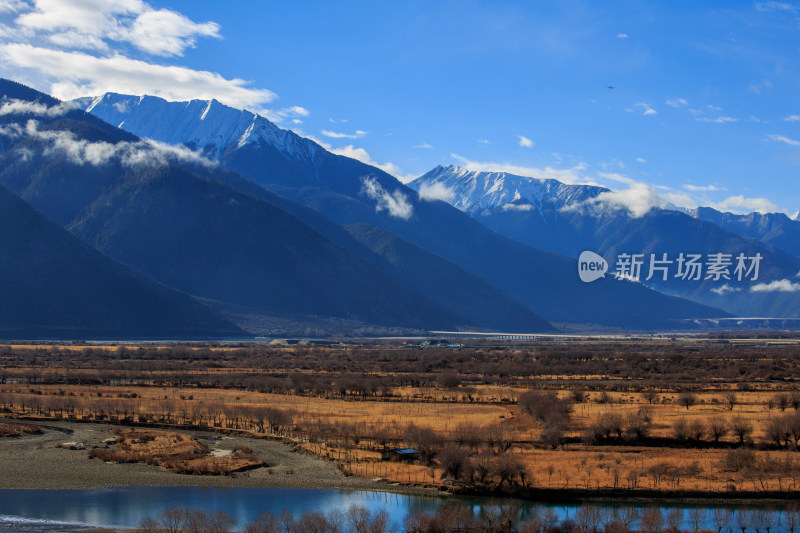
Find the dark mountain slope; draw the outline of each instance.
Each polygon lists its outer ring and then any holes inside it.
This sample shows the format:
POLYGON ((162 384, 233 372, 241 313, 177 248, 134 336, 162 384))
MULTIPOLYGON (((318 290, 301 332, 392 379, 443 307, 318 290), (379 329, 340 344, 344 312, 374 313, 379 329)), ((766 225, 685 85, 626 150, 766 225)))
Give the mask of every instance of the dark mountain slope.
POLYGON ((263 312, 280 316, 319 315, 376 324, 412 327, 452 327, 462 321, 458 316, 428 303, 417 294, 402 287, 283 211, 259 199, 239 193, 220 183, 204 179, 178 168, 137 171, 136 177, 128 177, 85 209, 68 228, 82 239, 121 261, 136 267, 167 284, 205 298, 253 307, 263 312))
POLYGON ((41 215, 5 188, 0 185, 0 292, 3 304, 0 308, 0 338, 168 338, 245 336, 245 333, 191 298, 152 281, 98 252, 41 215))
POLYGON ((718 211, 712 208, 701 207, 692 212, 696 218, 713 223, 728 231, 744 237, 761 241, 781 249, 795 256, 800 258, 800 220, 792 219, 782 213, 759 213, 755 212, 742 215, 718 211))

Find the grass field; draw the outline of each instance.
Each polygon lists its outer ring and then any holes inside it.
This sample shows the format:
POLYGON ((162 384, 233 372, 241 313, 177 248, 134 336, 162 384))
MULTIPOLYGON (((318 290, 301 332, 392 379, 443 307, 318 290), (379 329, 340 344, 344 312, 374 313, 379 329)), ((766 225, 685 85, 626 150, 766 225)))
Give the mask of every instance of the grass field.
MULTIPOLYGON (((680 342, 613 345, 586 342, 503 349, 482 346, 466 351, 420 351, 410 347, 388 350, 384 347, 230 349, 147 347, 145 351, 130 348, 17 345, 0 348, 0 409, 7 414, 36 419, 65 419, 230 430, 285 438, 313 453, 336 461, 344 473, 411 484, 537 487, 547 489, 749 492, 797 491, 800 478, 796 449, 800 420, 796 380, 800 354, 795 343, 764 344, 751 340, 723 345, 680 342), (412 463, 390 461, 392 448, 415 448, 420 453, 412 463), (533 391, 539 394, 534 402, 552 402, 542 410, 520 399, 533 391), (786 435, 774 437, 774 427, 780 426, 786 435), (619 375, 626 369, 637 378, 619 375), (714 423, 723 429, 713 435, 714 423)), ((129 450, 125 453, 159 456, 151 439, 148 453, 129 450)), ((200 468, 201 463, 181 463, 183 469, 200 468)))

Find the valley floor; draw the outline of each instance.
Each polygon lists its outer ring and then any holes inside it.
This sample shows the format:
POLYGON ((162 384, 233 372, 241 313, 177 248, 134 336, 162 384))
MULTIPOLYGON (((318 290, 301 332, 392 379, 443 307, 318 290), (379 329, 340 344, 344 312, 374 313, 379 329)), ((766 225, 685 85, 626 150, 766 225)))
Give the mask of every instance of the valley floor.
POLYGON ((179 474, 141 463, 112 463, 89 458, 88 451, 92 446, 100 446, 103 440, 113 437, 114 425, 61 422, 43 423, 44 434, 0 439, 0 487, 7 489, 71 489, 119 486, 179 486, 316 488, 352 490, 390 490, 402 492, 424 492, 410 487, 394 487, 387 483, 354 476, 345 476, 337 470, 333 462, 320 459, 306 453, 293 452, 290 446, 274 440, 241 438, 199 431, 182 431, 210 444, 212 450, 229 450, 236 446, 247 445, 271 466, 227 476, 207 476, 179 474), (57 447, 63 443, 84 443, 88 449, 76 450, 57 447))

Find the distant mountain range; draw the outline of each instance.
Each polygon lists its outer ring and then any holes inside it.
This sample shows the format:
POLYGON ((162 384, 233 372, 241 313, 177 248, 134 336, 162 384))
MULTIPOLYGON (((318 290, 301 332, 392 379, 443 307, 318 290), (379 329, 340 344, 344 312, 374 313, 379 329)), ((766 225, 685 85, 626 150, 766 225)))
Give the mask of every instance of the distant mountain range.
MULTIPOLYGON (((218 176, 240 191, 260 195, 251 188, 255 185, 284 198, 276 203, 342 247, 369 261, 372 265, 439 303, 462 314, 480 312, 466 302, 477 294, 484 298, 503 296, 505 304, 497 300, 483 309, 523 309, 553 323, 633 329, 668 329, 682 326, 680 321, 689 318, 729 316, 725 312, 658 293, 642 285, 610 278, 589 286, 578 279, 576 259, 533 248, 496 233, 463 212, 443 202, 423 198, 386 173, 352 159, 334 155, 312 141, 279 128, 261 116, 229 108, 215 101, 168 102, 159 98, 110 94, 78 100, 74 103, 99 118, 143 138, 196 150, 219 166, 250 182, 218 176), (434 272, 439 272, 440 278, 463 282, 432 283, 434 272), (478 279, 483 288, 476 292, 478 279)), ((506 314, 491 323, 493 329, 516 329, 506 314)))
MULTIPOLYGON (((747 257, 762 256, 758 279, 739 281, 733 274, 735 263, 729 269, 730 280, 718 279, 690 281, 675 277, 677 266, 673 263, 673 271, 666 281, 655 275, 647 284, 658 290, 724 309, 739 316, 798 317, 800 313, 800 223, 783 214, 760 214, 738 215, 702 208, 690 212, 669 206, 653 208, 644 213, 633 213, 617 205, 603 201, 609 189, 585 185, 567 185, 554 180, 544 180, 498 172, 475 172, 456 166, 435 168, 408 185, 423 196, 443 200, 457 207, 491 229, 522 243, 576 257, 584 250, 598 251, 613 266, 619 254, 643 254, 646 259, 652 254, 661 259, 665 253, 674 261, 682 254, 699 253, 707 259, 708 254, 729 253, 733 262, 740 253, 747 257)), ((645 281, 646 271, 640 280, 645 281)))

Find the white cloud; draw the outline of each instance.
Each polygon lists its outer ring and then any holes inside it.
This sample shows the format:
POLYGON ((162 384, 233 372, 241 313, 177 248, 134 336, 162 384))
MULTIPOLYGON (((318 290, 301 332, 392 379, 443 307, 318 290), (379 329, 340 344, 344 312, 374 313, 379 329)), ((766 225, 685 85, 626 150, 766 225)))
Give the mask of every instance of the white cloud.
POLYGON ((367 196, 376 201, 376 211, 379 212, 385 209, 391 216, 407 220, 413 215, 413 207, 408 201, 408 197, 398 188, 392 193, 387 192, 375 178, 366 177, 362 179, 363 191, 367 196))
POLYGON ((391 162, 381 163, 372 159, 368 152, 364 149, 353 145, 349 145, 342 147, 335 147, 321 139, 315 137, 306 133, 299 129, 295 129, 294 132, 299 135, 313 141, 332 153, 357 160, 361 162, 380 169, 396 178, 402 183, 408 183, 419 177, 414 175, 405 174, 400 167, 391 162))
POLYGON ((795 115, 789 115, 783 118, 784 121, 791 122, 796 122, 800 121, 800 115, 793 114, 795 115))
POLYGON ((642 183, 637 183, 629 185, 628 189, 617 191, 609 191, 601 193, 595 198, 586 202, 589 204, 604 204, 625 209, 635 218, 642 217, 654 207, 665 207, 666 203, 656 191, 651 187, 642 183))
POLYGON ((634 109, 628 109, 631 113, 637 109, 641 111, 644 116, 657 115, 657 111, 648 104, 643 102, 641 102, 634 104, 634 109))
POLYGON ((755 211, 761 213, 767 213, 782 212, 776 205, 765 198, 748 198, 741 195, 737 195, 729 197, 718 203, 710 203, 709 206, 721 211, 729 211, 743 213, 751 212, 755 211))
POLYGON ((93 142, 78 138, 71 131, 55 130, 40 130, 38 121, 30 119, 23 128, 18 124, 12 124, 0 134, 17 137, 22 135, 45 144, 42 153, 46 156, 54 153, 65 157, 74 164, 99 166, 107 164, 117 158, 121 164, 131 167, 146 166, 163 166, 171 162, 192 163, 212 167, 217 165, 216 161, 210 160, 182 145, 171 145, 150 140, 143 140, 135 142, 119 142, 114 144, 106 142, 93 142))
POLYGON ((330 145, 312 137, 306 136, 319 144, 329 151, 335 154, 355 159, 363 163, 376 167, 393 176, 403 183, 407 183, 414 180, 417 176, 405 174, 400 167, 391 162, 381 163, 373 160, 365 149, 351 145, 343 147, 335 148, 330 145))
POLYGON ((328 130, 322 130, 321 133, 327 137, 339 139, 344 138, 353 139, 357 139, 365 136, 369 132, 358 130, 355 133, 351 134, 336 132, 328 130))
POLYGON ((26 44, 0 44, 0 57, 5 63, 37 71, 58 81, 51 85, 50 94, 64 100, 70 100, 81 96, 102 94, 106 92, 117 92, 125 94, 150 94, 174 101, 215 98, 224 104, 239 108, 250 107, 261 113, 261 106, 275 99, 276 95, 269 90, 249 88, 244 80, 236 79, 228 80, 216 73, 194 70, 178 66, 161 66, 117 55, 101 58, 81 52, 66 52, 37 47, 26 44))
POLYGON ((726 116, 720 116, 716 117, 698 117, 694 119, 700 122, 721 124, 728 123, 737 122, 738 120, 737 118, 726 116))
POLYGON ((310 116, 310 111, 300 106, 291 106, 293 107, 286 108, 282 111, 300 116, 306 117, 310 116))
POLYGON ((264 106, 277 97, 272 91, 250 87, 251 83, 241 79, 227 79, 217 73, 197 70, 180 66, 155 64, 150 58, 179 57, 202 38, 221 38, 220 26, 213 22, 195 22, 177 11, 155 8, 143 0, 32 0, 25 2, 14 0, 0 0, 0 13, 17 13, 11 26, 0 25, 0 60, 6 76, 24 80, 27 84, 66 100, 81 96, 112 92, 156 95, 172 101, 213 98, 236 108, 247 108, 268 116, 298 116, 299 109, 269 110, 264 106), (136 59, 128 53, 138 49, 136 59))
POLYGON ((741 291, 741 289, 732 287, 727 284, 725 284, 717 288, 711 288, 711 292, 715 293, 721 296, 732 293, 739 292, 741 291))
POLYGON ((628 37, 629 36, 625 33, 619 33, 615 36, 620 39, 627 39, 628 37))
POLYGON ((477 142, 480 144, 484 145, 488 145, 492 142, 486 139, 479 139, 477 142))
POLYGON ((685 99, 681 98, 678 98, 674 99, 670 99, 665 102, 668 105, 675 108, 679 108, 688 105, 688 101, 685 99))
POLYGON ((770 89, 774 86, 771 81, 767 79, 765 79, 759 82, 749 84, 747 90, 752 93, 759 94, 766 90, 770 89))
POLYGON ((637 218, 642 217, 654 208, 672 208, 676 207, 687 208, 697 207, 695 201, 688 196, 683 194, 672 192, 667 188, 667 192, 660 192, 657 187, 641 182, 620 174, 610 173, 600 173, 599 175, 606 179, 626 184, 628 189, 607 191, 601 193, 595 197, 580 204, 576 204, 565 209, 567 211, 584 209, 584 207, 601 206, 627 210, 630 216, 637 218))
POLYGON ((520 147, 531 148, 534 146, 534 142, 530 139, 524 136, 520 135, 518 135, 519 143, 520 147))
POLYGON ((752 286, 750 290, 752 292, 800 292, 800 283, 793 282, 787 279, 771 281, 770 283, 762 283, 752 286))
POLYGON ((209 22, 199 24, 192 21, 183 15, 166 9, 159 10, 148 10, 139 15, 127 32, 123 32, 124 38, 138 48, 150 54, 161 56, 182 55, 185 48, 195 48, 197 37, 211 37, 220 38, 219 32, 220 28, 218 24, 209 22))
POLYGON ((423 141, 421 144, 413 146, 413 148, 418 149, 431 149, 434 147, 433 146, 423 141))
POLYGON ((62 116, 68 112, 76 108, 70 103, 63 103, 53 106, 48 106, 38 102, 33 102, 14 99, 5 101, 0 104, 0 116, 16 114, 33 115, 38 116, 55 117, 62 116))
POLYGON ((79 49, 103 51, 104 52, 109 50, 108 44, 99 37, 74 31, 65 31, 67 32, 56 33, 49 36, 48 40, 57 47, 69 49, 79 49))
POLYGON ((796 11, 798 8, 794 5, 789 3, 776 1, 769 1, 765 2, 758 2, 755 4, 756 8, 760 11, 796 11))
POLYGON ((306 109, 300 106, 293 106, 284 108, 271 110, 267 110, 261 113, 263 116, 273 122, 277 122, 279 123, 289 119, 295 124, 299 124, 303 121, 298 117, 306 117, 310 116, 310 112, 306 109))
POLYGON ((701 186, 690 184, 685 184, 681 186, 689 191, 696 192, 700 192, 717 191, 726 190, 725 188, 721 188, 714 185, 709 185, 701 186))
POLYGON ((534 206, 530 204, 519 204, 507 203, 502 206, 502 211, 519 211, 524 212, 533 210, 534 206))
POLYGON ((448 202, 455 197, 455 192, 439 181, 432 183, 423 183, 420 187, 418 193, 421 200, 432 201, 439 200, 448 202))
POLYGON ((582 171, 586 169, 585 165, 580 164, 571 168, 563 169, 556 169, 548 166, 543 169, 532 167, 527 167, 505 163, 472 161, 454 153, 450 156, 459 161, 459 165, 471 171, 482 172, 505 172, 521 176, 542 179, 555 179, 563 183, 568 184, 597 185, 595 181, 582 174, 582 171))
POLYGON ((109 41, 128 43, 149 54, 160 56, 181 56, 186 48, 195 47, 197 38, 204 37, 220 38, 219 25, 213 22, 197 23, 177 12, 165 9, 155 9, 142 0, 122 0, 111 2, 104 0, 34 0, 33 9, 20 15, 15 21, 20 28, 50 37, 61 36, 50 40, 62 46, 97 49, 106 49, 109 41))
POLYGON ((0 0, 0 13, 16 13, 30 9, 30 5, 26 2, 21 0, 0 0))
POLYGON ((767 137, 774 141, 779 142, 793 146, 800 146, 800 141, 795 140, 781 135, 775 134, 768 134, 767 137))
POLYGON ((636 160, 638 162, 643 164, 646 163, 646 159, 645 159, 641 157, 637 157, 636 160))

